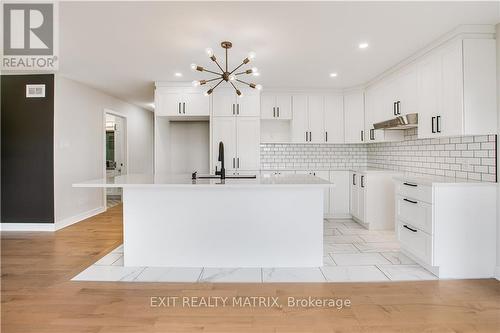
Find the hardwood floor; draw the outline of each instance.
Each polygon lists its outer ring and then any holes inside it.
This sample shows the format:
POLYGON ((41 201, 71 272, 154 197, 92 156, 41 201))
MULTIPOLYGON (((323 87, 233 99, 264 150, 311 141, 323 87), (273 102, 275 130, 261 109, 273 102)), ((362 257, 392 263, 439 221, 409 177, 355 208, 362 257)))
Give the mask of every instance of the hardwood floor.
POLYGON ((370 332, 500 332, 500 282, 495 280, 467 280, 377 283, 315 284, 211 284, 121 283, 71 282, 71 278, 122 243, 121 204, 100 215, 54 233, 2 233, 1 238, 1 301, 1 331, 5 333, 112 332, 370 332), (329 308, 252 308, 222 307, 214 308, 150 307, 151 296, 278 296, 286 306, 287 297, 346 298, 352 302, 351 307, 340 310, 329 308))

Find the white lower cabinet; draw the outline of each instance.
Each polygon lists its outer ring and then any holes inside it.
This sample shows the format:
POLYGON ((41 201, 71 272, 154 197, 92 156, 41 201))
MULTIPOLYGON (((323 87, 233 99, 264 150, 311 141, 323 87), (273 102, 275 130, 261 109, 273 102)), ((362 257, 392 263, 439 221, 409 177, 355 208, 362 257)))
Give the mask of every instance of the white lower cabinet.
POLYGON ((496 260, 495 256, 496 240, 495 232, 496 228, 496 184, 466 182, 462 183, 454 183, 441 180, 432 181, 415 178, 396 177, 396 212, 397 234, 403 252, 440 278, 489 278, 494 276, 496 260))
POLYGON ((329 171, 330 181, 333 185, 330 189, 329 200, 330 198, 329 207, 329 216, 336 218, 346 218, 350 217, 350 204, 349 200, 350 196, 350 172, 346 170, 329 171))
POLYGON ((370 230, 394 230, 394 195, 395 193, 392 178, 395 174, 395 172, 388 171, 368 170, 366 171, 352 171, 350 175, 350 212, 354 220, 370 230))
MULTIPOLYGON (((309 174, 323 179, 327 181, 329 181, 329 171, 309 171, 299 170, 301 171, 296 171, 296 174, 309 174)), ((329 215, 329 208, 330 194, 330 190, 331 189, 327 188, 324 191, 324 215, 327 216, 329 215)))

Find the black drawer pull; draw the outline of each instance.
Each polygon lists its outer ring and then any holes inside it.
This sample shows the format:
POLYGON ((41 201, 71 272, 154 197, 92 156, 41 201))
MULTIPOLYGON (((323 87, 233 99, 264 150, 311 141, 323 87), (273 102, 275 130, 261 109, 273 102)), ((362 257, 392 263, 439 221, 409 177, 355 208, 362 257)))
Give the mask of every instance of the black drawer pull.
POLYGON ((413 201, 406 198, 403 199, 403 200, 410 203, 415 204, 419 203, 417 201, 413 201))
POLYGON ((417 187, 418 185, 417 184, 413 184, 405 182, 402 184, 408 186, 413 187, 417 187))
POLYGON ((406 225, 403 225, 403 227, 413 232, 417 232, 417 229, 415 229, 411 228, 406 225))

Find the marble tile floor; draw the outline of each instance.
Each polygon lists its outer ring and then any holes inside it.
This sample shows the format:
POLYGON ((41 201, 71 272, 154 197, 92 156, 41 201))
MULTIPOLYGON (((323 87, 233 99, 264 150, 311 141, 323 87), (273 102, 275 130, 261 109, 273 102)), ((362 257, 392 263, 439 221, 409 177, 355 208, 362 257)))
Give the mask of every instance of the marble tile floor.
POLYGON ((191 268, 176 267, 172 268, 152 267, 123 267, 123 246, 118 247, 73 278, 72 281, 115 281, 138 282, 188 282, 211 283, 310 282, 365 282, 433 280, 438 278, 399 251, 399 244, 393 231, 370 231, 365 229, 352 220, 325 219, 324 226, 324 267, 310 268, 191 268))

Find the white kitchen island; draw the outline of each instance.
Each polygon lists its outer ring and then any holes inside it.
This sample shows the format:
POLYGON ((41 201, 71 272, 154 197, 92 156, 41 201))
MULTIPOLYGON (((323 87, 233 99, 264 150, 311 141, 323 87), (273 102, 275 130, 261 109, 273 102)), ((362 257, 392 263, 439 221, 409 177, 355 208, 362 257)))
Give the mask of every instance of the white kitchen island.
POLYGON ((191 180, 190 175, 168 175, 132 174, 108 179, 101 179, 74 184, 74 187, 101 188, 123 187, 124 266, 198 267, 322 267, 323 257, 323 189, 333 184, 312 175, 283 175, 249 179, 203 179, 191 180))

